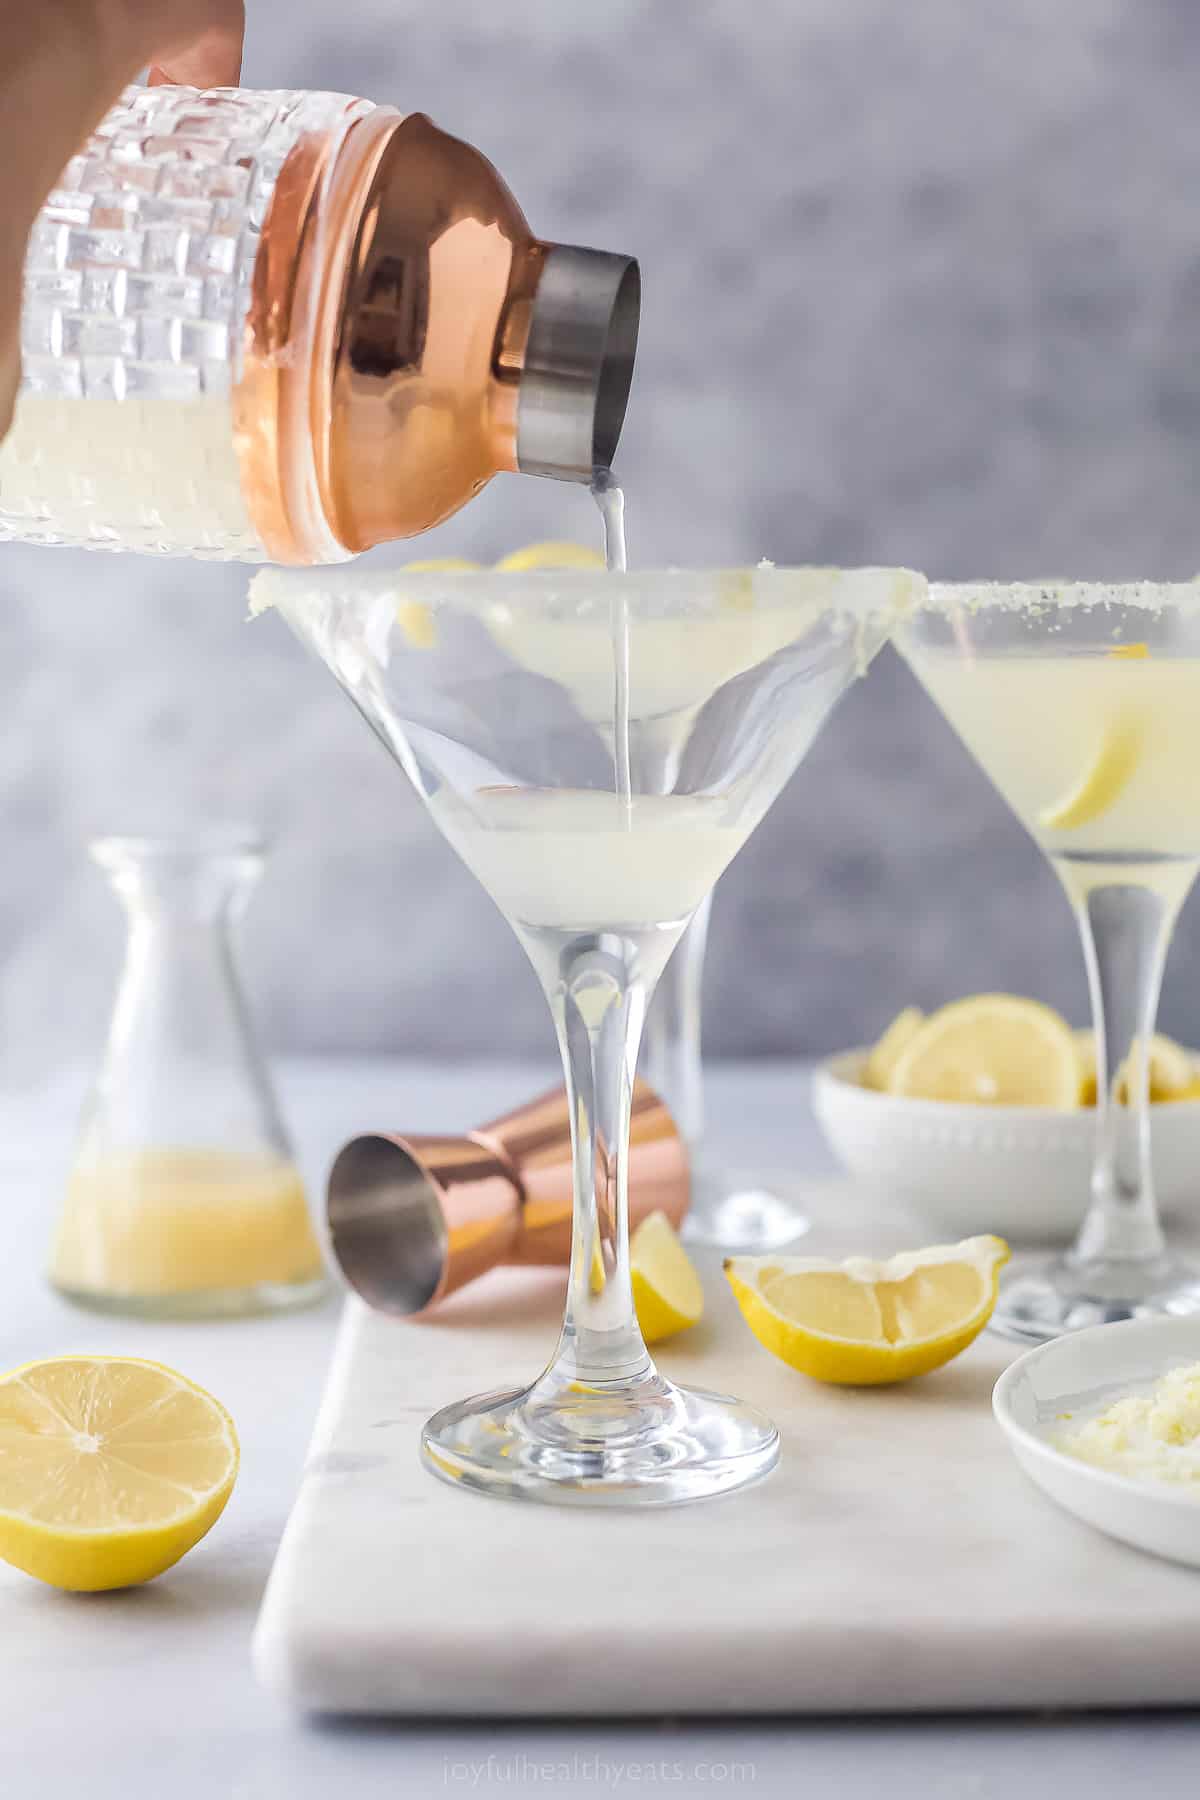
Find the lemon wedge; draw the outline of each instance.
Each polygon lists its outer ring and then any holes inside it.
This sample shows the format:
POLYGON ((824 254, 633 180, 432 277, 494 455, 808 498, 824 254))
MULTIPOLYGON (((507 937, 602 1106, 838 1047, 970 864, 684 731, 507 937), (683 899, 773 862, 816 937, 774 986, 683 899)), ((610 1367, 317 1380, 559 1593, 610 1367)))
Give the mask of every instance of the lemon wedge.
POLYGON ((873 1089, 887 1092, 897 1061, 924 1023, 924 1013, 914 1005, 903 1009, 893 1020, 868 1054, 863 1071, 863 1085, 873 1089))
POLYGON ((1052 805, 1042 810, 1038 816, 1041 827, 1048 831, 1063 832, 1076 830, 1099 819, 1116 803, 1133 775, 1141 755, 1142 733, 1139 725, 1131 719, 1118 720, 1111 723, 1091 764, 1076 787, 1052 805))
POLYGON ((183 1377, 156 1363, 119 1357, 64 1357, 25 1365, 0 1378, 0 1558, 51 1585, 68 1590, 104 1590, 143 1583, 172 1566, 205 1535, 224 1509, 238 1472, 239 1448, 232 1420, 215 1399, 183 1377))
POLYGON ((927 1019, 901 1053, 892 1071, 888 1092, 905 1097, 979 1104, 1036 1106, 1068 1111, 1078 1106, 1081 1081, 1079 1053, 1072 1030, 1054 1010, 1038 1001, 1002 994, 974 996, 946 1005, 927 1019))
POLYGON ((956 1244, 903 1253, 883 1262, 853 1256, 842 1262, 795 1256, 742 1256, 725 1259, 725 1272, 747 1324, 761 1343, 788 1365, 816 1379, 840 1385, 882 1385, 906 1380, 937 1368, 961 1352, 985 1327, 997 1301, 999 1273, 1010 1252, 998 1236, 977 1236, 956 1244))
POLYGON ((526 572, 538 570, 569 569, 606 569, 605 559, 596 550, 570 541, 548 540, 523 547, 509 554, 496 563, 496 570, 504 572, 526 572))
POLYGON ((697 1323, 703 1312, 703 1292, 699 1276, 665 1213, 658 1211, 647 1216, 636 1229, 630 1241, 630 1266, 635 1309, 645 1342, 659 1341, 697 1323))

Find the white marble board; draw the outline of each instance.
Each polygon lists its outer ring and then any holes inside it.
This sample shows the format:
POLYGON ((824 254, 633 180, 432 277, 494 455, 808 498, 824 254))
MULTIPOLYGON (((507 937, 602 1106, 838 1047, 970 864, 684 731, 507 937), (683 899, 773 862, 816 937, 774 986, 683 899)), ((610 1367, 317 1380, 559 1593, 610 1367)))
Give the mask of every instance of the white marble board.
POLYGON ((639 1513, 534 1507, 451 1490, 421 1469, 416 1450, 419 1422, 447 1400, 530 1377, 551 1348, 562 1294, 556 1273, 497 1271, 423 1323, 388 1321, 348 1304, 304 1479, 267 1590, 254 1647, 260 1678, 300 1709, 363 1714, 502 1716, 899 1712, 986 1708, 1159 1706, 1200 1703, 1200 1573, 1156 1561, 1108 1540, 1059 1511, 1020 1474, 990 1416, 989 1392, 1011 1349, 990 1336, 938 1374, 899 1389, 823 1389, 777 1363, 746 1333, 714 1259, 705 1270, 709 1315, 699 1328, 661 1348, 660 1362, 675 1378, 746 1395, 770 1411, 784 1432, 782 1465, 764 1484, 717 1501, 639 1513))

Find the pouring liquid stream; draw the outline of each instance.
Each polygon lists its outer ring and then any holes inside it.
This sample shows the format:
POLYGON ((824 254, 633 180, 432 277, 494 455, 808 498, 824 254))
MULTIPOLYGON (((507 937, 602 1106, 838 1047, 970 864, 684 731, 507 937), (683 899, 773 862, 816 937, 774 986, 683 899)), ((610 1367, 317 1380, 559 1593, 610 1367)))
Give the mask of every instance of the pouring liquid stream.
MULTIPOLYGON (((630 760, 629 712, 630 646, 628 599, 622 584, 613 595, 610 607, 610 622, 614 675, 613 729, 616 791, 622 803, 626 829, 632 825, 632 790, 630 760)), ((608 470, 597 470, 590 490, 601 514, 606 566, 609 573, 625 575, 627 567, 623 492, 608 470)))

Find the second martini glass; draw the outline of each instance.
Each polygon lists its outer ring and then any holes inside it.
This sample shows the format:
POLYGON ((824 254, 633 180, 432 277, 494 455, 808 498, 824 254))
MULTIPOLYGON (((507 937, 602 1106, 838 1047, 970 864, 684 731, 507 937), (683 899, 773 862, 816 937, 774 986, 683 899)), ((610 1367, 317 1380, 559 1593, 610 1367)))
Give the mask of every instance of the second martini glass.
POLYGON ((766 1252, 794 1241, 808 1230, 810 1221, 781 1191, 784 1185, 776 1176, 729 1166, 714 1150, 707 1131, 702 1051, 702 988, 712 894, 702 900, 662 976, 647 1023, 645 1071, 650 1082, 669 1105, 688 1150, 691 1172, 691 1201, 682 1229, 687 1240, 733 1252, 766 1252))
POLYGON ((778 1431, 762 1413, 733 1397, 678 1388, 655 1370, 638 1329, 630 1282, 626 1187, 630 1102, 645 1008, 658 977, 693 913, 793 771, 835 699, 881 644, 912 578, 887 571, 767 570, 718 573, 366 574, 354 571, 259 575, 254 604, 275 604, 328 667, 408 775, 439 826, 506 916, 536 969, 554 1018, 574 1119, 573 1247, 565 1319, 551 1363, 530 1386, 466 1399, 436 1413, 421 1435, 426 1464, 445 1480, 492 1493, 539 1500, 648 1505, 721 1493, 767 1472, 778 1456, 778 1431))
POLYGON ((1139 1316, 1200 1310, 1200 1268, 1165 1244, 1153 1190, 1149 1131, 1148 1054, 1170 933, 1200 865, 1200 788, 1192 776, 1200 740, 1200 585, 1195 584, 934 585, 897 640, 921 682, 1050 859, 1077 914, 1086 959, 1096 1039, 1097 1133, 1091 1204, 1074 1247, 1059 1259, 1015 1259, 994 1316, 994 1327, 1021 1341, 1039 1342, 1074 1328, 1139 1316))

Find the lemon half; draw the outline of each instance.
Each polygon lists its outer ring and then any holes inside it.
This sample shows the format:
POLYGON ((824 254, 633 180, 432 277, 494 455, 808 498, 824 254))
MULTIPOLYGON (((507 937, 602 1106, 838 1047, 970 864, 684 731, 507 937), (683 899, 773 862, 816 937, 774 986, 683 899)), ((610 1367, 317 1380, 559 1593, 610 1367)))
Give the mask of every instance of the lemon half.
POLYGON ((744 1318, 759 1342, 790 1366, 818 1380, 841 1385, 884 1385, 930 1372, 961 1352, 986 1326, 996 1303, 1000 1269, 1009 1257, 1008 1246, 997 1236, 978 1236, 950 1246, 936 1246, 876 1261, 854 1256, 842 1262, 795 1256, 743 1256, 726 1259, 724 1269, 744 1318))
POLYGON ((64 1357, 25 1365, 0 1378, 0 1558, 51 1585, 68 1590, 103 1590, 144 1583, 173 1565, 210 1530, 229 1499, 239 1464, 238 1442, 231 1417, 209 1394, 164 1366, 138 1359, 111 1357, 64 1357))

